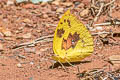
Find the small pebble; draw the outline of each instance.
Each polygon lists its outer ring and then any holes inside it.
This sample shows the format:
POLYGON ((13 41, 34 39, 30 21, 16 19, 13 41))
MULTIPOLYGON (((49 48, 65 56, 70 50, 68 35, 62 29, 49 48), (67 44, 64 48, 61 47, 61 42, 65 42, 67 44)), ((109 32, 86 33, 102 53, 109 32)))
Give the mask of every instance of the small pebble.
POLYGON ((26 39, 31 38, 32 34, 31 36, 31 33, 26 33, 28 34, 24 34, 22 37, 26 39))
POLYGON ((63 6, 69 7, 73 5, 73 3, 71 2, 66 2, 61 4, 65 5, 63 6))
POLYGON ((76 7, 81 8, 82 8, 86 5, 82 3, 81 3, 76 7))
POLYGON ((29 63, 32 65, 35 63, 31 62, 29 63))
POLYGON ((12 33, 9 31, 5 31, 3 32, 4 36, 8 37, 12 36, 12 33))
POLYGON ((45 14, 44 13, 43 18, 48 18, 48 16, 49 15, 45 14))
POLYGON ((38 69, 42 68, 38 65, 37 68, 38 69))
POLYGON ((18 68, 22 68, 22 64, 18 63, 17 66, 18 68))
POLYGON ((96 27, 96 30, 103 30, 103 28, 101 27, 96 27))
POLYGON ((76 2, 74 3, 76 7, 77 6, 81 3, 76 1, 76 2))
POLYGON ((36 49, 35 51, 35 48, 24 48, 25 52, 30 53, 35 53, 36 49))
POLYGON ((0 43, 0 51, 3 51, 4 50, 3 46, 4 45, 0 43))
POLYGON ((61 4, 60 3, 60 0, 56 0, 52 2, 52 4, 57 5, 61 4))
POLYGON ((14 3, 14 1, 12 0, 8 0, 7 2, 7 6, 15 4, 14 3))
POLYGON ((34 78, 32 77, 30 77, 29 80, 34 80, 34 78))
POLYGON ((22 21, 25 23, 31 23, 31 20, 27 18, 22 21))
POLYGON ((59 8, 55 11, 58 13, 62 13, 64 9, 65 8, 59 8))
POLYGON ((87 17, 89 13, 89 9, 87 8, 88 9, 84 9, 84 10, 80 12, 80 16, 83 17, 87 17))

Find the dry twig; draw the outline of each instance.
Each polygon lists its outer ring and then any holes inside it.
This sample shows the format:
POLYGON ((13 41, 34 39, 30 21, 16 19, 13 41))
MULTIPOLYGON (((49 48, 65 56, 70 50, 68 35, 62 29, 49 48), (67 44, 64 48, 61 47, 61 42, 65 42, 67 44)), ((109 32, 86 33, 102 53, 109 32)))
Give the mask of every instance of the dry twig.
POLYGON ((34 40, 30 42, 22 43, 18 45, 13 46, 12 50, 13 49, 20 48, 27 46, 32 46, 38 43, 43 42, 51 42, 53 38, 53 35, 48 35, 50 36, 44 36, 34 40))
POLYGON ((93 36, 104 34, 110 34, 112 33, 108 32, 102 31, 104 32, 92 33, 92 37, 93 36))
POLYGON ((120 21, 118 20, 111 20, 111 21, 98 24, 94 24, 94 26, 103 26, 116 25, 120 25, 120 21))
MULTIPOLYGON (((111 6, 115 1, 116 0, 112 0, 112 1, 106 4, 102 1, 100 3, 100 7, 97 14, 96 14, 94 18, 90 24, 91 27, 93 23, 96 22, 103 11, 103 7, 104 8, 108 6, 113 7, 111 6)), ((97 3, 95 5, 95 0, 92 0, 92 6, 96 9, 99 7, 95 6, 97 3)), ((94 13, 95 15, 95 12, 93 11, 96 11, 91 8, 93 14, 94 13)), ((112 13, 112 8, 110 8, 110 13, 112 13)), ((108 22, 107 26, 109 24, 108 22)), ((106 24, 105 23, 105 25, 106 25, 106 24)))

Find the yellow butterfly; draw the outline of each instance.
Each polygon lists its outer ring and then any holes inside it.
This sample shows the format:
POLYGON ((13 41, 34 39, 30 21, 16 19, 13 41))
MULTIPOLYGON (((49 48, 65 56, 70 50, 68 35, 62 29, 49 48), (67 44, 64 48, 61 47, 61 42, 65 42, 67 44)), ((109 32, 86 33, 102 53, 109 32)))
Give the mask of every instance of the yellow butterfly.
POLYGON ((55 31, 54 35, 53 44, 53 48, 55 55, 56 56, 52 56, 53 59, 61 63, 72 62, 76 62, 80 61, 86 57, 92 54, 93 50, 94 50, 93 47, 93 39, 91 35, 85 26, 78 20, 74 14, 73 15, 69 9, 68 11, 66 11, 60 20, 58 25, 55 31))

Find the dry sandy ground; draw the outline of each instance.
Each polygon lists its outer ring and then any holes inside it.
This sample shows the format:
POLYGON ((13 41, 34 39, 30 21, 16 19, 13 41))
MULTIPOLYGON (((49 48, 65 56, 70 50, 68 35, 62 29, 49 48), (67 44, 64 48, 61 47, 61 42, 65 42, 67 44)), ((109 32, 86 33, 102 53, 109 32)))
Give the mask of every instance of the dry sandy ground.
MULTIPOLYGON (((86 71, 98 68, 101 69, 105 68, 105 71, 112 71, 116 70, 120 68, 119 65, 112 65, 107 61, 109 57, 115 55, 119 55, 120 53, 120 45, 116 45, 110 44, 111 42, 115 43, 119 43, 120 41, 120 36, 118 37, 113 37, 112 35, 112 39, 108 37, 109 41, 108 43, 104 45, 100 39, 99 35, 93 36, 94 38, 94 51, 92 55, 84 59, 83 61, 91 61, 89 62, 81 62, 77 64, 74 64, 74 67, 70 66, 65 66, 67 70, 67 72, 60 66, 58 66, 52 69, 49 67, 51 67, 53 62, 50 56, 53 54, 52 45, 52 39, 51 35, 53 35, 61 15, 63 15, 66 10, 70 8, 76 7, 79 12, 81 12, 87 8, 90 8, 91 3, 90 0, 68 0, 64 2, 55 1, 57 2, 45 3, 41 3, 37 5, 34 5, 30 3, 24 4, 25 3, 14 5, 16 4, 8 5, 7 6, 7 1, 1 1, 0 6, 0 79, 3 80, 79 80, 79 79, 76 74, 86 71), (14 46, 24 43, 28 42, 29 43, 33 40, 46 36, 50 36, 46 38, 49 41, 42 40, 38 43, 34 45, 18 47, 13 49, 14 46)), ((120 1, 116 0, 114 4, 113 3, 114 6, 111 13, 112 18, 108 17, 108 13, 111 8, 109 9, 104 9, 109 11, 102 11, 103 14, 101 14, 97 21, 93 22, 96 23, 101 23, 111 19, 120 19, 120 1)), ((111 31, 120 33, 120 29, 119 25, 111 25, 109 26, 99 26, 103 29, 94 30, 93 32, 111 31)), ((81 18, 82 22, 86 25, 91 19, 92 21, 95 17, 94 15, 86 13, 87 16, 85 18, 81 18)), ((108 2, 109 4, 110 0, 105 0, 107 4, 108 2)), ((98 11, 100 7, 98 5, 98 11)), ((107 7, 108 8, 111 6, 107 7)))

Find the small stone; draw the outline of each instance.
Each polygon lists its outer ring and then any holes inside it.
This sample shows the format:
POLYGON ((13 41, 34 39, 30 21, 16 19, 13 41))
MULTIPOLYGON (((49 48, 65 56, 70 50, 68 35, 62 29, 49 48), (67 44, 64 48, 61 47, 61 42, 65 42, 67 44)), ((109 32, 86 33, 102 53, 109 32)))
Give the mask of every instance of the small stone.
POLYGON ((73 3, 71 2, 65 2, 67 3, 62 3, 64 6, 69 7, 73 5, 73 3))
POLYGON ((76 7, 79 8, 84 8, 85 4, 81 3, 76 7))
POLYGON ((35 48, 24 48, 25 52, 30 53, 35 53, 36 49, 35 51, 35 48))
POLYGON ((42 2, 41 5, 43 7, 47 5, 47 2, 42 2))
POLYGON ((27 18, 22 21, 25 23, 31 23, 31 20, 27 18))
POLYGON ((75 6, 77 6, 81 3, 80 2, 76 2, 78 1, 74 2, 75 6))
POLYGON ((29 9, 32 8, 37 8, 37 5, 32 4, 32 3, 24 5, 23 4, 23 8, 29 9))
POLYGON ((12 33, 9 31, 5 31, 3 32, 4 36, 8 37, 12 36, 12 33))
POLYGON ((48 48, 41 48, 40 51, 43 52, 48 50, 48 48))
POLYGON ((120 64, 120 55, 113 55, 109 57, 109 61, 113 64, 120 64))
POLYGON ((29 80, 34 80, 34 78, 32 77, 30 77, 29 80))
POLYGON ((108 36, 108 34, 100 34, 99 36, 102 38, 104 38, 108 36))
POLYGON ((12 0, 8 0, 7 2, 7 6, 15 4, 14 3, 14 1, 12 0))
POLYGON ((49 15, 45 14, 44 13, 43 18, 48 18, 48 16, 49 15))
POLYGON ((39 64, 37 67, 37 69, 40 69, 41 68, 39 64))
POLYGON ((58 13, 62 13, 64 9, 65 8, 59 8, 55 11, 58 13))
POLYGON ((25 39, 31 38, 32 34, 31 36, 31 33, 26 33, 28 34, 25 34, 21 37, 23 38, 27 38, 25 39))
POLYGON ((0 51, 3 51, 4 50, 3 46, 4 45, 0 43, 0 51))
POLYGON ((35 63, 31 62, 29 63, 32 65, 35 63))
POLYGON ((18 68, 22 68, 22 64, 18 63, 17 66, 18 68))
POLYGON ((3 36, 5 35, 1 32, 0 31, 0 36, 4 37, 3 36))
POLYGON ((103 28, 101 27, 96 27, 96 30, 103 30, 103 28))
POLYGON ((80 12, 80 16, 83 17, 87 17, 89 13, 89 9, 87 8, 88 9, 84 9, 84 10, 80 12))
POLYGON ((52 2, 52 4, 57 5, 59 5, 61 0, 56 0, 52 2))

